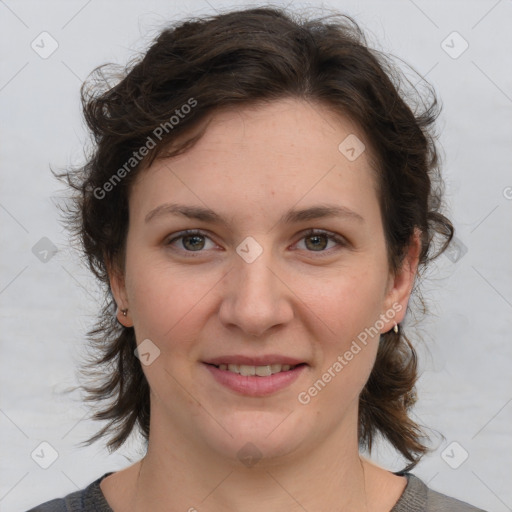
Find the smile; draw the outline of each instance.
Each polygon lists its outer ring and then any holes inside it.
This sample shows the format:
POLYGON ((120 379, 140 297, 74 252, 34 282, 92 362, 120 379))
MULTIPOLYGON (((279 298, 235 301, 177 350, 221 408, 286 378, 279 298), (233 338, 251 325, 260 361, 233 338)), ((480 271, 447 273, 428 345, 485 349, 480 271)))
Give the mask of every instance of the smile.
POLYGON ((214 365, 221 370, 239 374, 243 376, 253 376, 266 377, 278 373, 292 370, 299 365, 277 364, 257 366, 248 365, 226 364, 214 365))
POLYGON ((214 364, 203 363, 203 367, 207 369, 209 373, 213 378, 214 382, 238 394, 253 397, 262 397, 271 395, 290 386, 308 366, 306 363, 302 363, 294 365, 285 364, 251 365, 227 363, 214 364))

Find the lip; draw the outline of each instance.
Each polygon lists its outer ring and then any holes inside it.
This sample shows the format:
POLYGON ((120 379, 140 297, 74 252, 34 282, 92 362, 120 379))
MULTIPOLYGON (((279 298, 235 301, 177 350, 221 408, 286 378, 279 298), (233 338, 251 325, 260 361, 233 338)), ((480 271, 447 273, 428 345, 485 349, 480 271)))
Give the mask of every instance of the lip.
POLYGON ((255 366, 262 366, 276 364, 288 365, 293 366, 305 363, 305 361, 285 356, 274 354, 268 354, 270 355, 258 356, 232 355, 220 356, 209 359, 203 362, 207 364, 219 366, 221 364, 231 364, 255 366))
MULTIPOLYGON (((212 364, 204 363, 202 364, 210 373, 217 382, 233 391, 245 396, 258 397, 269 396, 291 385, 307 368, 307 364, 299 362, 294 364, 300 365, 288 371, 281 372, 268 376, 245 376, 226 370, 221 370, 212 364)), ((228 364, 248 364, 257 366, 262 365, 266 363, 253 364, 255 363, 239 363, 233 362, 228 364)), ((225 364, 226 358, 217 364, 225 364)), ((253 361, 259 358, 246 358, 253 361)), ((240 361, 240 357, 236 360, 240 361)), ((280 364, 278 362, 273 364, 280 364)), ((286 362, 284 364, 291 364, 286 362)))

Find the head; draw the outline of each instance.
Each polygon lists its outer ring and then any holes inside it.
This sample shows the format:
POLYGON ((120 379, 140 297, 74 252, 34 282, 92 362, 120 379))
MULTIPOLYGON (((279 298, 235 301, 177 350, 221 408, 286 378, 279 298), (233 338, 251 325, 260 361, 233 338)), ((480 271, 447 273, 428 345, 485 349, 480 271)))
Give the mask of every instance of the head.
POLYGON ((161 33, 140 61, 132 63, 117 84, 106 89, 86 83, 82 90, 85 117, 96 142, 87 165, 65 175, 76 191, 74 209, 66 218, 78 237, 93 272, 104 285, 107 300, 96 326, 88 335, 98 350, 90 365, 97 380, 86 387, 90 399, 104 405, 94 417, 110 422, 88 442, 110 435, 108 447, 119 448, 136 427, 149 440, 150 416, 207 449, 233 454, 249 441, 271 457, 313 448, 323 437, 335 434, 342 425, 356 430, 360 446, 369 448, 379 432, 414 466, 428 449, 422 440, 425 434, 408 415, 415 401, 416 355, 402 322, 410 308, 411 293, 419 297, 418 276, 431 260, 444 251, 454 233, 450 221, 440 213, 441 193, 438 156, 432 127, 438 113, 435 95, 429 107, 414 112, 399 87, 400 74, 383 55, 369 48, 359 27, 348 17, 334 16, 329 20, 301 20, 272 7, 239 11, 177 24, 161 33), (213 385, 206 364, 228 354, 275 354, 298 358, 305 368, 294 384, 270 397, 242 397, 213 385), (321 216, 311 211, 293 217, 289 212, 333 205, 344 210, 344 215, 321 216), (145 365, 133 353, 144 340, 150 340, 151 364, 145 365), (156 208, 169 203, 193 207, 188 217, 156 208), (444 240, 435 255, 432 246, 437 234, 444 240), (197 208, 214 212, 215 221, 197 208))

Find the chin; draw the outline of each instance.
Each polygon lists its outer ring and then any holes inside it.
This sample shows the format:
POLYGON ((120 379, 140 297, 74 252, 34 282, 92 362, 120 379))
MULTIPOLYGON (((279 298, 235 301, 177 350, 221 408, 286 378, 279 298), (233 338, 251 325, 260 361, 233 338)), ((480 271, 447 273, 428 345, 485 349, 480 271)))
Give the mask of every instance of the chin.
POLYGON ((215 429, 220 434, 212 439, 210 430, 208 438, 213 450, 230 459, 238 465, 241 463, 249 467, 258 463, 262 463, 273 459, 273 463, 277 463, 280 458, 291 456, 307 441, 307 426, 304 421, 297 423, 296 413, 290 414, 290 411, 271 412, 257 411, 246 411, 235 414, 229 418, 219 419, 219 423, 227 430, 215 429))

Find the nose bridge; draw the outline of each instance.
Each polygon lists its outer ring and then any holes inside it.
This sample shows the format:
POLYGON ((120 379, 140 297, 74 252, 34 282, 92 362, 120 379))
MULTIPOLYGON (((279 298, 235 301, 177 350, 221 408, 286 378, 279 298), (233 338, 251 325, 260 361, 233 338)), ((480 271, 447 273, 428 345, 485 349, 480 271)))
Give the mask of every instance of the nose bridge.
POLYGON ((264 295, 260 298, 268 299, 274 294, 275 288, 275 273, 271 271, 273 264, 270 249, 258 256, 254 261, 247 261, 242 258, 235 265, 236 269, 237 279, 236 285, 240 290, 243 295, 248 294, 264 295))
POLYGON ((291 318, 292 314, 291 306, 286 299, 286 288, 279 278, 275 275, 277 264, 273 261, 271 248, 264 248, 254 238, 248 237, 236 249, 238 256, 234 261, 234 266, 230 274, 228 290, 221 308, 221 320, 226 324, 235 324, 248 334, 259 335, 276 325, 285 323, 291 318))

